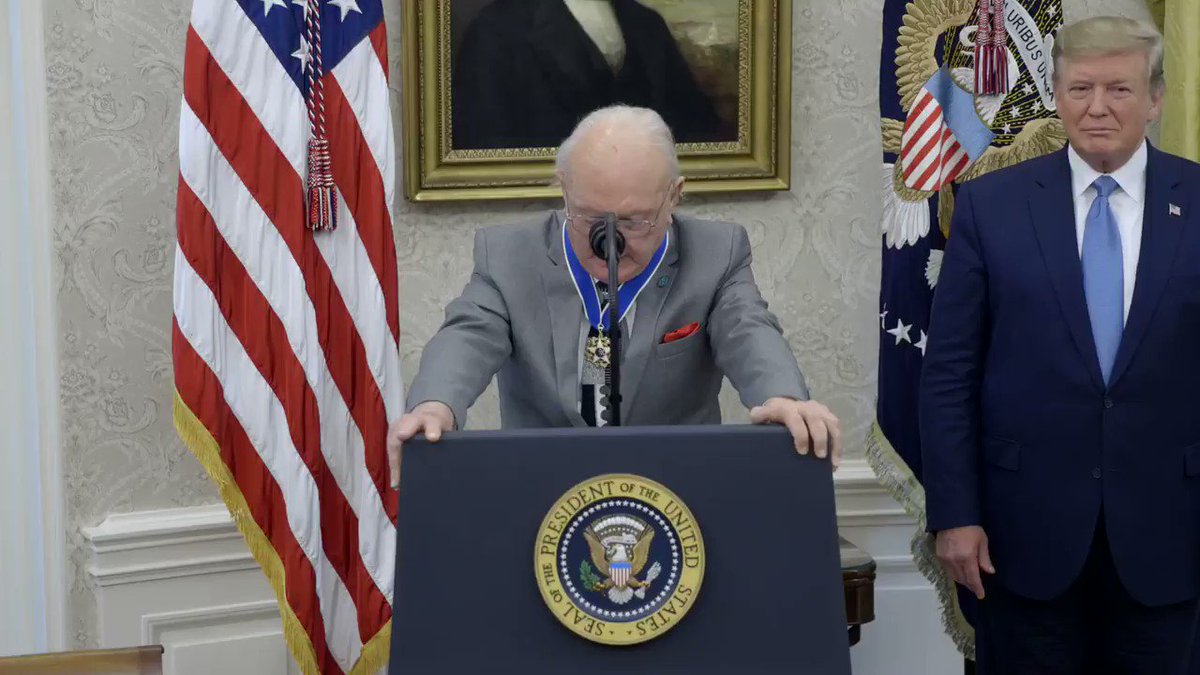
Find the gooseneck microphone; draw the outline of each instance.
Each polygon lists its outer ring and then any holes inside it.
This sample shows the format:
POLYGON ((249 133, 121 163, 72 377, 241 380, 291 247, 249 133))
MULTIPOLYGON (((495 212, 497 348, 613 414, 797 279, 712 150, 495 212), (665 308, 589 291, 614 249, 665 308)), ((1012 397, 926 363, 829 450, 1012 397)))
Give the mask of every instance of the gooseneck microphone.
POLYGON ((616 217, 612 212, 604 214, 604 222, 597 222, 592 225, 589 234, 589 240, 592 251, 598 257, 613 262, 608 258, 607 243, 611 239, 616 242, 616 253, 618 257, 623 254, 626 243, 624 236, 616 226, 616 217), (609 229, 615 233, 615 237, 609 237, 609 229))
POLYGON ((617 218, 613 212, 604 213, 603 222, 594 223, 589 232, 589 242, 595 255, 606 260, 608 269, 609 324, 610 348, 609 366, 606 370, 606 391, 601 391, 607 400, 603 416, 609 426, 620 426, 620 374, 621 344, 618 270, 620 257, 624 251, 626 242, 624 237, 617 227, 617 218))

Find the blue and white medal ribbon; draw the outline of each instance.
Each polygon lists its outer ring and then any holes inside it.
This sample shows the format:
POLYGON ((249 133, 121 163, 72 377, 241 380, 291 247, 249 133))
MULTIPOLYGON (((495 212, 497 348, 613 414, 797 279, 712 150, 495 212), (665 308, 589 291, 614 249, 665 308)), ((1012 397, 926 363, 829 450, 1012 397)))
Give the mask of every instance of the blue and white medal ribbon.
MULTIPOLYGON (((588 339, 587 350, 588 361, 602 368, 608 367, 610 343, 610 318, 607 304, 602 305, 596 284, 582 265, 569 241, 565 220, 562 227, 562 243, 565 257, 574 285, 581 300, 588 322, 600 335, 588 339)), ((669 245, 669 230, 646 268, 635 277, 620 285, 616 292, 619 320, 623 320, 637 298, 661 265, 669 245)))

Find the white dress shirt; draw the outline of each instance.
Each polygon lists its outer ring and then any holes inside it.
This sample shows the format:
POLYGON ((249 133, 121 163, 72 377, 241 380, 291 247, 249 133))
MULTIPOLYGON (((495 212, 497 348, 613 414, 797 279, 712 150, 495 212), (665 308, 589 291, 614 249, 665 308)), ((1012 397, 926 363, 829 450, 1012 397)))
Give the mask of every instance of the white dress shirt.
MULTIPOLYGON (((1116 182, 1118 186, 1109 197, 1109 203, 1117 224, 1122 246, 1124 285, 1124 321, 1128 320, 1135 285, 1137 268, 1142 240, 1148 148, 1144 142, 1125 164, 1109 174, 1116 182)), ((1097 190, 1091 185, 1102 174, 1090 166, 1073 148, 1069 146, 1068 155, 1072 179, 1072 188, 1078 249, 1082 258, 1084 235, 1087 215, 1097 195, 1097 190)))
MULTIPOLYGON (((613 72, 619 71, 623 65, 626 52, 626 46, 621 29, 610 0, 565 0, 566 6, 603 55, 613 72)), ((542 3, 547 0, 537 0, 542 3)))

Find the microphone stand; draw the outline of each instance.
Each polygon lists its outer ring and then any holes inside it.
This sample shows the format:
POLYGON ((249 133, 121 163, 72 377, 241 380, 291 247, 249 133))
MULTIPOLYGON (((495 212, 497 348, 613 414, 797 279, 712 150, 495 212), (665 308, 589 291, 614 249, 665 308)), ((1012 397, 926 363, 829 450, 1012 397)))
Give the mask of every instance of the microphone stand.
POLYGON ((610 343, 609 389, 608 398, 610 403, 608 425, 613 426, 620 426, 620 407, 621 403, 620 386, 621 340, 619 298, 619 278, 618 273, 620 252, 618 248, 616 217, 614 213, 608 211, 605 215, 605 253, 608 269, 610 343))

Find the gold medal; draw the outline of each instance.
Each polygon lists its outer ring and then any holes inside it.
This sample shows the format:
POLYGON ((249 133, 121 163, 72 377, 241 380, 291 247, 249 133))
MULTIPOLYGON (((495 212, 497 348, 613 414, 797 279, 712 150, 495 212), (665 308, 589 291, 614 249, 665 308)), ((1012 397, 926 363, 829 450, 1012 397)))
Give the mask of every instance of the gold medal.
POLYGON ((587 338, 585 350, 585 356, 588 362, 596 367, 604 369, 610 365, 611 343, 609 336, 601 334, 587 338))

